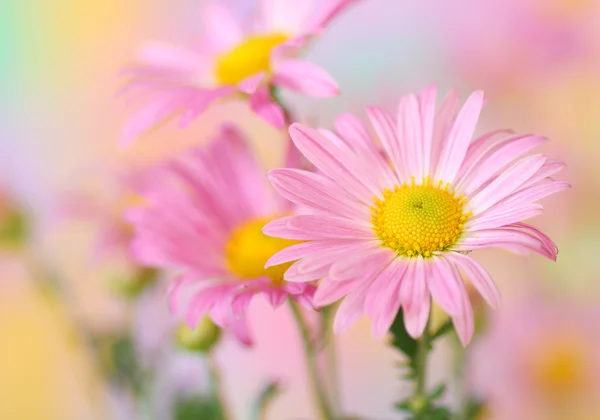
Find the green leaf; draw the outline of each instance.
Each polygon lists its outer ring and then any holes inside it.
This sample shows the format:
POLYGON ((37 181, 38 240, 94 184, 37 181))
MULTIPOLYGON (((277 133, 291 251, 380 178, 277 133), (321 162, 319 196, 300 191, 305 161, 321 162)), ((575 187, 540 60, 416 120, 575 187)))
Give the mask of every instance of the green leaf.
POLYGON ((393 346, 397 348, 401 351, 410 359, 414 359, 417 353, 418 345, 417 341, 411 337, 408 333, 405 328, 404 321, 403 312, 404 311, 400 310, 397 315, 390 329, 390 331, 394 337, 392 343, 393 346))
POLYGON ((433 333, 431 339, 432 341, 437 339, 454 330, 453 321, 450 319, 447 321, 439 328, 433 333))
POLYGON ((173 420, 225 420, 220 404, 216 399, 200 395, 195 395, 187 398, 178 399, 174 407, 173 420))
POLYGON ((467 403, 466 416, 466 420, 478 420, 484 412, 485 408, 485 404, 481 401, 476 399, 472 399, 467 403))
POLYGON ((431 391, 428 396, 429 401, 435 401, 442 397, 446 390, 446 385, 444 384, 440 384, 431 391))
POLYGON ((263 420, 267 418, 266 413, 269 406, 276 397, 281 393, 282 389, 279 383, 275 382, 271 382, 265 386, 256 399, 253 405, 253 411, 252 420, 263 420))

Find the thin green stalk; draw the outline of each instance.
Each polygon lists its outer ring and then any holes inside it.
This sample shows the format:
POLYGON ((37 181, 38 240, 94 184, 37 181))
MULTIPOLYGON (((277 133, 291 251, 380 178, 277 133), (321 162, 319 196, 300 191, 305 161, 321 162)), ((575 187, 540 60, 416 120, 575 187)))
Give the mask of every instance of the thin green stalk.
POLYGON ((321 333, 323 337, 324 346, 327 382, 331 404, 335 413, 341 413, 341 406, 338 383, 337 353, 336 350, 335 336, 333 332, 332 322, 336 307, 335 305, 329 305, 321 310, 321 333))
POLYGON ((207 362, 209 373, 209 378, 210 392, 217 402, 218 404, 219 414, 221 419, 226 420, 231 418, 227 404, 222 391, 221 382, 221 376, 220 371, 217 364, 212 355, 207 355, 207 362))
POLYGON ((334 416, 331 406, 328 400, 326 392, 320 377, 316 359, 316 352, 311 339, 310 330, 303 317, 298 303, 290 298, 290 306, 302 339, 311 388, 318 411, 320 420, 333 420, 334 416))
POLYGON ((427 323, 422 335, 418 341, 418 351, 416 361, 416 376, 415 397, 425 397, 426 385, 427 361, 428 353, 430 349, 430 338, 429 323, 427 323))

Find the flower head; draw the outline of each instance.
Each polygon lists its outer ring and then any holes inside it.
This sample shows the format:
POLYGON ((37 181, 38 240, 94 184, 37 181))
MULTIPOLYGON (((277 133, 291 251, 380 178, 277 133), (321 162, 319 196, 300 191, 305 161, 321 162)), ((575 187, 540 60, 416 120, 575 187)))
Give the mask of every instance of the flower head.
POLYGON ((314 287, 310 284, 283 283, 284 267, 264 268, 266 261, 276 252, 295 242, 266 236, 261 231, 265 222, 292 212, 289 202, 279 199, 269 187, 261 170, 240 134, 231 127, 224 127, 220 135, 204 150, 192 150, 180 159, 170 162, 158 170, 156 181, 145 195, 147 204, 129 211, 127 216, 137 231, 131 247, 140 263, 155 267, 175 268, 183 270, 182 275, 171 284, 170 291, 172 309, 177 310, 180 291, 194 289, 193 295, 185 311, 187 323, 193 328, 207 313, 219 327, 229 327, 243 343, 250 343, 250 338, 244 318, 245 310, 255 294, 265 295, 274 307, 280 306, 289 296, 309 306, 314 287))
POLYGON ((217 2, 209 3, 204 12, 204 36, 197 46, 186 48, 161 43, 148 44, 140 53, 138 65, 124 71, 130 76, 121 93, 138 93, 144 105, 131 117, 124 133, 124 141, 131 140, 162 121, 175 116, 180 116, 180 125, 184 127, 194 120, 214 101, 236 97, 247 97, 253 111, 275 127, 283 128, 285 122, 284 113, 280 106, 273 101, 270 89, 274 87, 284 87, 313 97, 329 97, 338 93, 337 84, 322 68, 297 58, 312 39, 323 31, 327 24, 353 0, 327 0, 319 9, 315 0, 294 1, 290 0, 262 0, 259 15, 250 25, 244 25, 235 18, 233 12, 217 2))
POLYGON ((474 345, 468 367, 468 374, 473 392, 488 402, 491 419, 524 418, 538 420, 551 418, 562 419, 595 419, 600 415, 600 405, 597 396, 600 391, 600 332, 597 321, 599 315, 597 309, 574 304, 574 302, 543 300, 538 298, 514 302, 511 308, 493 315, 488 329, 474 345))
POLYGON ((267 235, 306 242, 285 249, 271 258, 267 265, 295 261, 283 277, 292 283, 322 279, 315 296, 315 305, 326 305, 346 296, 336 315, 335 330, 340 332, 364 312, 373 319, 374 334, 379 337, 388 330, 400 307, 404 310, 407 331, 414 337, 420 336, 428 321, 431 297, 452 317, 463 344, 469 342, 473 332, 472 311, 459 268, 491 306, 498 305, 499 293, 489 274, 468 254, 477 249, 499 247, 522 253, 535 252, 554 260, 557 253, 554 243, 538 230, 521 221, 542 213, 542 206, 534 202, 545 196, 567 188, 568 184, 548 178, 564 166, 541 155, 523 156, 546 139, 532 135, 519 135, 503 130, 487 133, 471 141, 484 100, 482 92, 474 92, 461 109, 457 93, 452 91, 435 112, 436 87, 430 87, 418 95, 406 95, 400 102, 397 122, 384 111, 373 106, 366 111, 383 149, 382 153, 359 120, 351 115, 340 116, 336 122, 337 134, 324 130, 319 131, 297 124, 291 125, 290 134, 298 149, 321 171, 317 174, 293 169, 277 169, 269 173, 274 188, 291 201, 313 209, 313 214, 288 216, 269 223, 263 230, 267 235))

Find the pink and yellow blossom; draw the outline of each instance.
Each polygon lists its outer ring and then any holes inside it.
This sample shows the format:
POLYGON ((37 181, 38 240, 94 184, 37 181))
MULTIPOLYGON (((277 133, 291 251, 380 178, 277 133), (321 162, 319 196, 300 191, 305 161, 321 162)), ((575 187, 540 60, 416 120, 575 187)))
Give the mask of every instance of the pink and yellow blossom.
POLYGON ((126 218, 136 227, 131 250, 140 263, 153 267, 180 270, 180 274, 169 286, 172 310, 184 312, 188 324, 194 328, 207 313, 219 327, 229 328, 242 343, 251 344, 251 338, 245 319, 245 311, 255 295, 263 295, 275 307, 279 307, 289 296, 310 308, 315 287, 308 283, 298 284, 283 282, 283 276, 286 266, 264 268, 265 263, 273 254, 295 242, 266 236, 261 231, 265 223, 293 211, 290 203, 278 197, 269 186, 264 172, 255 160, 244 139, 233 127, 228 126, 204 149, 195 149, 157 169, 155 180, 144 195, 146 203, 129 211, 126 218), (191 297, 185 305, 178 305, 190 293, 191 297))
POLYGON ((250 22, 242 22, 236 18, 234 12, 221 3, 211 2, 204 8, 203 19, 204 34, 199 43, 189 47, 176 46, 165 43, 152 43, 145 46, 139 54, 138 64, 125 70, 124 74, 129 77, 121 92, 135 97, 141 104, 136 113, 129 119, 123 134, 123 141, 132 140, 164 120, 177 117, 182 128, 191 123, 213 103, 234 98, 247 98, 253 111, 273 126, 283 129, 285 122, 284 110, 273 99, 271 89, 281 87, 315 97, 329 97, 338 94, 338 86, 331 76, 320 67, 308 61, 299 59, 300 55, 313 40, 324 31, 328 24, 354 0, 329 0, 322 2, 307 0, 300 2, 289 0, 261 0, 259 14, 250 22))
POLYGON ((545 234, 523 221, 542 213, 543 209, 537 200, 570 187, 567 183, 550 178, 565 166, 541 154, 527 155, 547 140, 543 137, 500 130, 473 137, 484 100, 483 92, 474 92, 462 107, 456 90, 451 92, 436 111, 436 89, 433 85, 417 95, 411 94, 401 98, 397 119, 378 107, 367 107, 368 117, 383 151, 359 119, 351 115, 342 115, 336 121, 336 133, 294 123, 289 132, 297 147, 320 172, 315 173, 294 169, 275 169, 268 174, 274 188, 287 199, 312 210, 309 214, 293 215, 272 221, 262 230, 268 235, 303 242, 285 249, 272 257, 267 266, 295 261, 283 277, 294 284, 321 279, 313 303, 323 306, 344 298, 337 313, 334 328, 340 333, 365 312, 373 321, 373 333, 379 338, 386 333, 399 310, 403 309, 406 328, 411 337, 419 337, 427 325, 432 299, 451 316, 462 343, 467 344, 471 339, 474 327, 472 310, 460 270, 492 307, 499 305, 500 294, 490 275, 470 253, 485 248, 503 248, 520 254, 537 253, 552 260, 556 260, 557 248, 545 234))

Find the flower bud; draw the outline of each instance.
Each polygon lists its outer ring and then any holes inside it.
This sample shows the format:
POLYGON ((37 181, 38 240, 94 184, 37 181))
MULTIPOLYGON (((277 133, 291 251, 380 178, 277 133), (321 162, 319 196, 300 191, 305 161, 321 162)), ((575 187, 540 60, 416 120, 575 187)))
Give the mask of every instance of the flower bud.
POLYGON ((177 329, 175 337, 178 346, 187 350, 200 352, 203 353, 208 353, 218 341, 222 330, 206 315, 198 324, 195 328, 191 328, 185 324, 183 324, 177 329))

